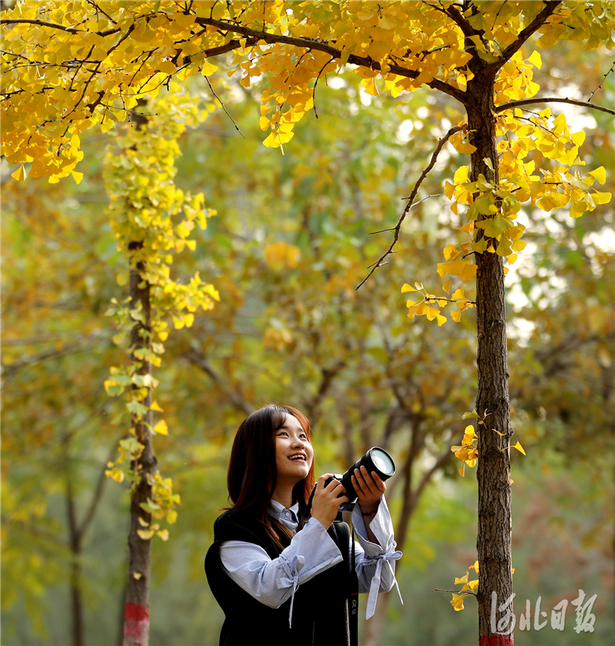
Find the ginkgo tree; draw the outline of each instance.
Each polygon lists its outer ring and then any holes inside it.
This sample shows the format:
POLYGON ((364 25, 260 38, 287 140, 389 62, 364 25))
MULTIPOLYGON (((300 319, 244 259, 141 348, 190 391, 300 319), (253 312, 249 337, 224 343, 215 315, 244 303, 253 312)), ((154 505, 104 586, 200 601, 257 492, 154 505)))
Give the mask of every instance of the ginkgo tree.
POLYGON ((187 127, 204 120, 209 112, 199 109, 200 98, 187 96, 178 86, 173 93, 159 95, 147 104, 149 115, 137 118, 137 128, 129 128, 117 141, 120 153, 113 147, 106 156, 105 176, 110 203, 109 210, 111 226, 120 250, 127 255, 128 272, 118 274, 118 284, 129 286, 129 296, 123 300, 113 299, 107 314, 115 317, 119 330, 114 339, 119 345, 127 346, 131 358, 125 365, 112 367, 110 378, 104 382, 109 395, 129 394, 125 412, 130 415, 130 434, 120 441, 117 460, 108 463, 107 475, 121 483, 127 476, 131 493, 128 577, 125 614, 124 641, 140 643, 147 640, 149 621, 149 583, 151 567, 151 540, 155 535, 167 541, 168 530, 155 521, 164 519, 170 524, 175 523, 180 496, 174 492, 172 478, 161 476, 153 446, 153 436, 169 434, 167 422, 162 418, 154 424, 153 412, 164 412, 152 396, 159 381, 152 375, 154 366, 160 366, 169 332, 168 319, 172 320, 174 329, 191 327, 198 309, 210 310, 219 299, 218 291, 210 284, 203 283, 198 271, 186 285, 171 275, 170 267, 176 255, 186 248, 194 250, 197 242, 189 237, 197 225, 204 229, 213 210, 205 208, 203 194, 191 195, 176 187, 173 179, 176 172, 175 161, 180 153, 176 139, 187 127))
POLYGON ((216 0, 130 3, 92 0, 88 2, 18 2, 0 21, 3 27, 2 78, 2 153, 16 166, 15 179, 47 176, 52 183, 72 174, 78 180, 77 165, 82 156, 79 134, 95 125, 106 131, 139 110, 139 101, 195 74, 214 75, 218 68, 210 59, 232 52, 230 70, 241 74, 241 84, 249 88, 252 79, 268 79, 261 95, 261 127, 266 131, 265 146, 282 147, 292 140, 294 124, 318 106, 318 84, 322 77, 349 66, 360 76, 366 93, 388 92, 399 97, 423 85, 452 98, 459 104, 459 121, 438 142, 428 163, 413 186, 388 248, 370 269, 373 274, 393 251, 424 180, 447 143, 470 158, 444 187, 465 240, 454 239, 444 248, 444 262, 437 266, 445 294, 436 294, 410 279, 406 288, 418 292, 418 299, 408 302, 410 316, 423 315, 443 325, 446 305, 457 304, 450 317, 457 321, 468 307, 476 307, 478 391, 475 404, 477 443, 479 584, 477 590, 480 644, 512 644, 512 630, 499 620, 511 615, 512 589, 509 445, 512 434, 509 405, 504 276, 525 244, 517 215, 522 208, 551 209, 569 207, 574 218, 611 200, 609 194, 598 189, 607 172, 602 168, 585 170, 578 152, 584 137, 547 105, 538 112, 528 107, 557 102, 575 103, 614 114, 614 110, 592 103, 539 95, 531 70, 541 64, 539 51, 565 40, 582 41, 587 49, 613 48, 613 2, 426 1, 422 2, 220 2, 216 0), (466 294, 462 284, 475 281, 475 294, 466 294), (539 49, 525 51, 534 39, 539 49), (493 597, 497 605, 492 619, 493 597))

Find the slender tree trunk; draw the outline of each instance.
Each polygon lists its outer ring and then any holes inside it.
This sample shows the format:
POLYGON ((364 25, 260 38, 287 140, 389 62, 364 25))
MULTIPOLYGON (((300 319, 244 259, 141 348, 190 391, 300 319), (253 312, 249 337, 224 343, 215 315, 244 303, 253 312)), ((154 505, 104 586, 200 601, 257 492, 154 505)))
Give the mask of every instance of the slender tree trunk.
MULTIPOLYGON (((413 488, 412 484, 414 463, 420 455, 424 445, 424 437, 419 427, 419 423, 414 423, 412 430, 411 443, 407 458, 399 475, 403 475, 403 491, 402 495, 403 503, 399 519, 395 528, 395 535, 397 543, 400 547, 404 545, 410 530, 410 522, 424 489, 437 469, 441 468, 450 455, 448 450, 443 459, 439 458, 433 468, 422 475, 419 483, 413 488)), ((380 646, 384 629, 387 609, 391 596, 391 592, 380 594, 374 616, 365 623, 363 642, 365 646, 380 646)), ((399 560, 396 564, 396 574, 398 574, 401 563, 399 560)))
MULTIPOLYGON (((151 523, 151 514, 144 510, 140 505, 150 499, 152 494, 151 478, 156 462, 153 451, 151 427, 152 423, 152 412, 148 411, 142 419, 138 421, 133 415, 133 424, 134 436, 144 447, 141 455, 134 467, 137 472, 136 485, 131 497, 130 512, 130 530, 128 539, 129 561, 124 620, 124 646, 147 646, 149 638, 149 604, 151 557, 151 540, 143 540, 137 533, 151 523)), ((137 359, 133 351, 143 348, 148 348, 151 316, 150 299, 150 285, 140 277, 144 267, 143 263, 138 263, 136 267, 130 269, 130 286, 131 306, 135 307, 141 302, 144 322, 136 322, 131 334, 132 359, 133 363, 142 364, 137 373, 144 375, 151 374, 151 365, 149 361, 137 359)), ((149 409, 151 405, 151 392, 148 388, 148 395, 140 402, 149 409)), ((129 251, 137 251, 141 246, 141 242, 134 242, 129 245, 129 251)))
POLYGON ((380 646, 385 625, 386 613, 391 592, 379 594, 378 602, 374 616, 369 621, 365 621, 364 625, 363 640, 362 639, 363 646, 380 646))
MULTIPOLYGON (((478 602, 480 646, 512 646, 513 642, 511 615, 512 611, 512 569, 511 542, 512 530, 509 443, 511 433, 508 382, 505 297, 503 258, 495 253, 476 253, 477 324, 478 346, 477 358, 478 386, 476 410, 485 423, 477 425, 478 443, 478 528, 477 545, 479 568, 478 602)), ((482 174, 489 181, 498 182, 495 127, 493 77, 478 74, 468 85, 468 124, 471 135, 470 141, 478 149, 472 154, 470 178, 473 182, 482 174)), ((483 233, 479 228, 478 237, 483 233)))
POLYGON ((124 621, 126 601, 126 586, 125 584, 122 590, 120 600, 117 611, 117 622, 115 646, 123 646, 124 638, 124 621))
POLYGON ((72 642, 73 646, 84 646, 83 627, 83 620, 81 588, 81 535, 77 523, 75 506, 71 480, 70 467, 68 468, 66 496, 71 555, 70 581, 70 585, 72 636, 72 642))

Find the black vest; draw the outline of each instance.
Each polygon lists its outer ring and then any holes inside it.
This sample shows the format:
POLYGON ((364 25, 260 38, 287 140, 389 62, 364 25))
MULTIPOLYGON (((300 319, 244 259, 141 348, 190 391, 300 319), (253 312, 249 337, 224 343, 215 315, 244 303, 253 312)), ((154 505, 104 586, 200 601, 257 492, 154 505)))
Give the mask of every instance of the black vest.
MULTIPOLYGON (((283 551, 274 543, 262 523, 251 515, 240 511, 226 511, 214 522, 214 542, 208 551, 205 561, 205 569, 209 585, 215 598, 225 613, 225 618, 220 637, 220 646, 245 646, 262 642, 270 646, 347 646, 349 639, 347 600, 352 591, 353 575, 356 587, 356 576, 351 570, 349 561, 350 531, 345 523, 335 521, 327 532, 338 546, 343 557, 342 562, 326 570, 298 588, 295 593, 291 629, 289 625, 290 599, 275 610, 258 601, 235 583, 226 572, 220 560, 219 547, 223 541, 236 540, 253 543, 262 547, 273 560, 283 551)), ((281 535, 280 540, 285 547, 289 544, 289 540, 281 535)))

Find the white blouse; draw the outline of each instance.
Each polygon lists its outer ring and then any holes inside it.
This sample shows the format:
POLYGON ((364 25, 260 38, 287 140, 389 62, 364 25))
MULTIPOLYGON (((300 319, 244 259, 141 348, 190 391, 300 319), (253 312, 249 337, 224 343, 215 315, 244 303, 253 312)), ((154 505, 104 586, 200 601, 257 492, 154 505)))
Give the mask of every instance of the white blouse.
MULTIPOLYGON (((298 503, 287 509, 278 502, 272 499, 268 513, 295 533, 289 546, 283 550, 277 558, 271 559, 263 548, 253 543, 232 540, 223 542, 220 547, 220 555, 223 566, 233 581, 257 600, 272 608, 278 608, 291 597, 291 613, 296 589, 323 571, 342 561, 342 556, 336 544, 319 521, 311 517, 298 533, 298 503)), ((369 542, 359 504, 355 505, 352 515, 352 521, 358 541, 355 541, 355 566, 359 581, 359 592, 369 592, 366 614, 367 620, 375 613, 378 592, 388 592, 396 584, 394 562, 403 555, 396 549, 390 512, 383 496, 377 511, 369 526, 378 543, 369 542)))

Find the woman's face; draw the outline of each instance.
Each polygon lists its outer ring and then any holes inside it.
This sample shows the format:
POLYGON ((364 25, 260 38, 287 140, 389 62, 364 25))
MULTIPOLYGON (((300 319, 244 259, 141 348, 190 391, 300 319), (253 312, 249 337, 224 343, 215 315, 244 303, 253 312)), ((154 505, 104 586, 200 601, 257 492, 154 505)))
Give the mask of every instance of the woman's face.
POLYGON ((278 485, 283 483, 293 485, 307 477, 313 462, 314 451, 306 433, 297 419, 290 414, 286 414, 283 425, 275 432, 275 453, 278 485))

